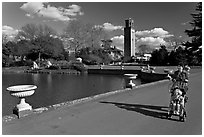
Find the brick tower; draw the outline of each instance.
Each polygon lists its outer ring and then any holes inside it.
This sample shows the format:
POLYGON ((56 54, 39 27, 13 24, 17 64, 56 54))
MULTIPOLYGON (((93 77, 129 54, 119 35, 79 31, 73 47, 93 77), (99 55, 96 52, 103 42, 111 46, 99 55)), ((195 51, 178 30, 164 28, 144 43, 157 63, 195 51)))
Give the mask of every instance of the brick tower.
POLYGON ((135 30, 133 29, 134 25, 133 27, 133 21, 130 17, 129 19, 125 20, 124 36, 124 62, 128 62, 130 61, 132 56, 135 56, 135 30))

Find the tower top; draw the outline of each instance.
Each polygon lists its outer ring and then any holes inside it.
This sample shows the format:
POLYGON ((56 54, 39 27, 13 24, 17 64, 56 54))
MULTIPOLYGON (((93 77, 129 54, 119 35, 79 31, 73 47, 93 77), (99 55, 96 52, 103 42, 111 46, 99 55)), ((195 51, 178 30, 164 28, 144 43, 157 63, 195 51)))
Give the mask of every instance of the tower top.
POLYGON ((134 21, 130 18, 129 18, 125 20, 125 26, 128 27, 134 27, 134 21))

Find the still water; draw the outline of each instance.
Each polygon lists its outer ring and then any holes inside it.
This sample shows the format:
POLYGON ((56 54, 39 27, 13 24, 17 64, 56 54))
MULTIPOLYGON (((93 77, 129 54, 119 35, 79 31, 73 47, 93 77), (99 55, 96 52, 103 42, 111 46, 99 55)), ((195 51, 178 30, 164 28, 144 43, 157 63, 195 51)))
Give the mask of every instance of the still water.
MULTIPOLYGON (((12 97, 6 89, 7 87, 15 85, 29 84, 33 84, 38 87, 35 92, 32 96, 26 98, 26 102, 32 105, 33 108, 45 107, 48 106, 64 102, 82 98, 99 94, 121 89, 125 86, 125 80, 123 76, 103 75, 72 75, 50 74, 36 74, 18 73, 6 74, 8 73, 2 75, 2 116, 12 114, 12 110, 15 105, 19 103, 19 99, 15 97, 12 97)), ((136 85, 140 85, 141 83, 139 79, 133 81, 136 85)))

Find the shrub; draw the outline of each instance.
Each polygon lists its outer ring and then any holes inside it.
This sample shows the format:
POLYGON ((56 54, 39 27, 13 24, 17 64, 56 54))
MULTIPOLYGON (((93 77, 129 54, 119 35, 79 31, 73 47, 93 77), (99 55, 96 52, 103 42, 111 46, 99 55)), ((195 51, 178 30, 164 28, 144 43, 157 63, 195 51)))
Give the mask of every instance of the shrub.
POLYGON ((32 66, 33 62, 30 60, 23 60, 21 61, 17 61, 13 62, 8 66, 14 66, 12 67, 17 66, 15 67, 24 66, 32 66))
POLYGON ((87 67, 82 63, 78 61, 72 61, 70 65, 71 69, 74 69, 81 72, 87 71, 87 67))

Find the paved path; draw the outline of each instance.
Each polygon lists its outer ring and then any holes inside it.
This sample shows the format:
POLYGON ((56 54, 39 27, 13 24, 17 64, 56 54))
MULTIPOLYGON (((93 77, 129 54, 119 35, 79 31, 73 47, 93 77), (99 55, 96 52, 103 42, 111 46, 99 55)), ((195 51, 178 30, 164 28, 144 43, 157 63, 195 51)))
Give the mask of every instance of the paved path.
POLYGON ((189 85, 189 101, 186 106, 187 112, 187 122, 182 122, 178 121, 178 117, 174 117, 170 120, 165 118, 169 101, 169 95, 167 91, 169 82, 165 81, 157 84, 141 88, 131 90, 106 97, 101 98, 84 103, 75 105, 70 107, 66 107, 56 110, 44 112, 44 113, 26 117, 21 119, 17 119, 3 124, 2 126, 3 134, 33 134, 37 135, 48 134, 67 134, 72 135, 77 134, 88 135, 90 134, 99 135, 155 135, 159 134, 166 135, 176 135, 181 134, 188 135, 192 135, 202 134, 202 74, 200 69, 200 71, 191 75, 189 85))

